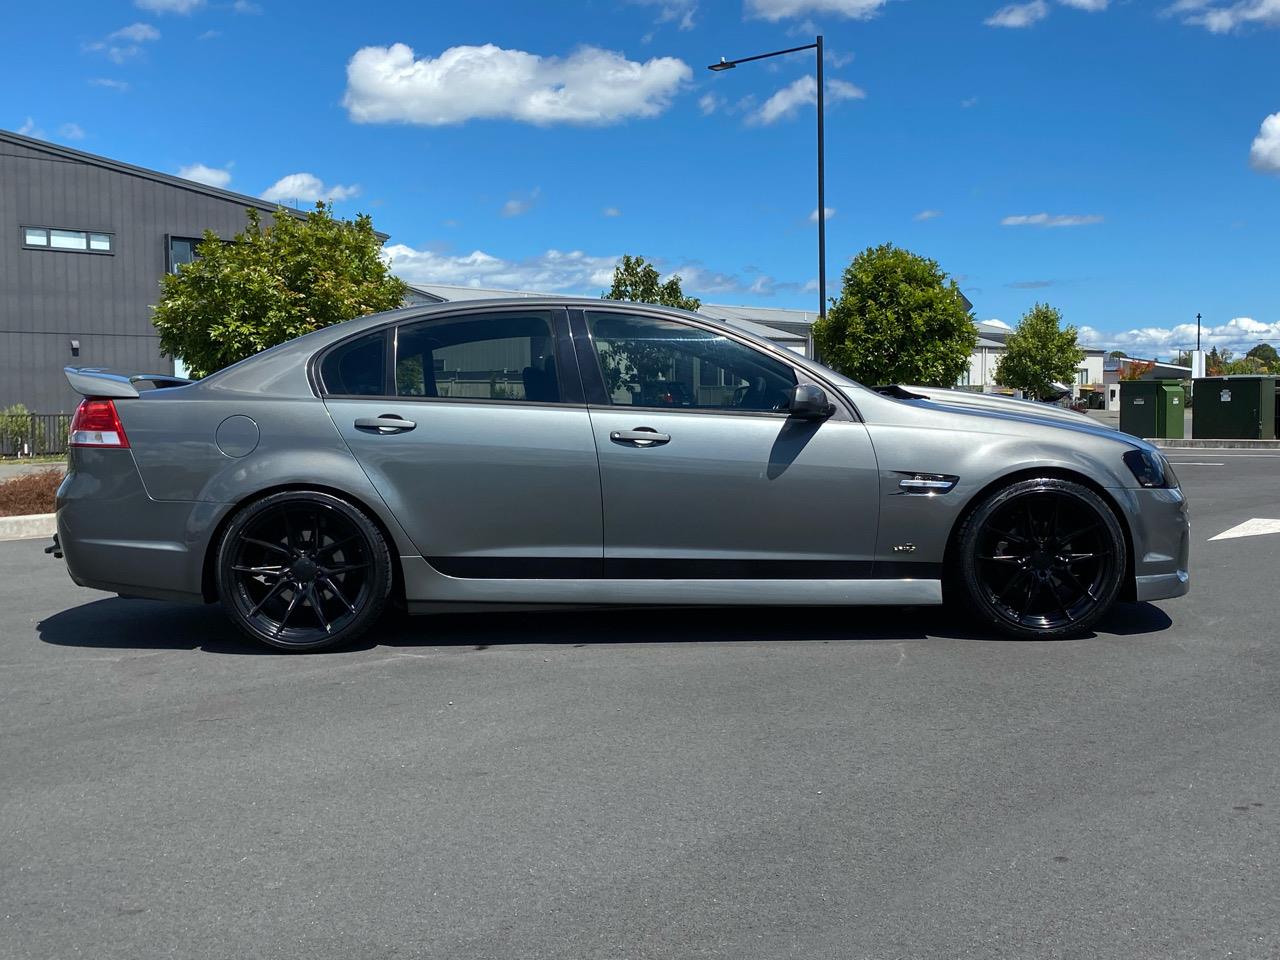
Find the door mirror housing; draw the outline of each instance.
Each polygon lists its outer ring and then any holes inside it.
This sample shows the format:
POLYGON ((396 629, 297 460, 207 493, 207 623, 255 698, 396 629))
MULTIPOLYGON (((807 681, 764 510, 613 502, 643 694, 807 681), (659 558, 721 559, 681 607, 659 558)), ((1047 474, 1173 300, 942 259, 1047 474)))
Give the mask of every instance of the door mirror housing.
POLYGON ((814 421, 826 419, 834 413, 834 406, 829 400, 824 390, 815 384, 802 384, 795 385, 792 390, 788 409, 790 417, 797 420, 814 421))

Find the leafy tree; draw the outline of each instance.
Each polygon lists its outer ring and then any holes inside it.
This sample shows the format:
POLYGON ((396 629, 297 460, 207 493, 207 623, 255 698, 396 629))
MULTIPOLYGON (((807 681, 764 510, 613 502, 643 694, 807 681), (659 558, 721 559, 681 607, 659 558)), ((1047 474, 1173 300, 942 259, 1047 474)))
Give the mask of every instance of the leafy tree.
POLYGON ((958 287, 935 261, 885 243, 859 253, 844 271, 842 293, 829 310, 825 322, 819 320, 813 327, 813 340, 822 361, 850 378, 873 385, 899 383, 952 387, 968 367, 978 334, 958 287))
POLYGON ((1192 365, 1192 355, 1190 351, 1179 351, 1175 353, 1171 362, 1175 365, 1188 367, 1192 365))
POLYGON ((1280 369, 1280 354, 1274 346, 1268 343, 1259 343, 1248 351, 1245 356, 1259 361, 1265 369, 1272 370, 1280 369))
POLYGON ((1155 368, 1155 362, 1133 359, 1129 363, 1121 365, 1119 380, 1124 381, 1136 381, 1140 380, 1155 368))
POLYGON ((1072 326, 1062 327, 1061 311, 1046 304, 1037 303, 1021 320, 1016 330, 1006 338, 1006 351, 997 364, 995 379, 998 384, 1022 390, 1025 395, 1038 399, 1046 399, 1052 395, 1054 382, 1071 383, 1085 354, 1078 346, 1076 329, 1072 326))
POLYGON ((654 304, 695 311, 702 305, 699 299, 685 296, 681 288, 681 278, 674 274, 665 283, 661 282, 658 270, 641 256, 624 255, 616 265, 611 290, 601 295, 603 299, 621 300, 654 304))
POLYGON ((1228 349, 1219 350, 1215 345, 1206 357, 1206 375, 1211 377, 1226 375, 1226 366, 1233 362, 1234 355, 1232 351, 1228 349))
POLYGON ((199 259, 162 278, 162 296, 153 313, 163 353, 182 360, 193 375, 199 378, 274 345, 337 322, 400 306, 407 284, 392 275, 381 255, 381 244, 368 215, 359 215, 354 222, 334 218, 331 205, 320 203, 301 220, 279 207, 271 224, 263 226, 258 211, 248 208, 246 229, 225 243, 209 230, 199 246, 199 259))
POLYGON ((1113 350, 1106 355, 1110 359, 1123 359, 1128 358, 1128 354, 1126 352, 1119 350, 1113 350))

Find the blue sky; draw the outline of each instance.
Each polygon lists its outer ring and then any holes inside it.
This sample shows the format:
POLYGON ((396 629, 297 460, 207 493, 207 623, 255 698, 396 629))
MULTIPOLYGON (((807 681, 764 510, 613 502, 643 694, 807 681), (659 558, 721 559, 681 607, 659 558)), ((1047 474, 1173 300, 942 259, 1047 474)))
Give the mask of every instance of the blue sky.
POLYGON ((851 256, 886 240, 934 258, 959 279, 980 317, 1012 323, 1037 300, 1052 302, 1094 342, 1165 353, 1194 339, 1194 315, 1203 312, 1210 342, 1245 349, 1259 337, 1280 337, 1280 0, 898 0, 593 0, 353 4, 315 0, 66 0, 10 8, 0 49, 15 83, 0 94, 0 125, 167 172, 185 172, 241 192, 290 200, 332 196, 343 215, 366 210, 390 237, 394 267, 409 279, 597 294, 618 254, 639 253, 684 276, 686 290, 712 302, 817 308, 812 54, 799 54, 711 74, 709 62, 805 43, 820 29, 827 43, 828 276, 832 294, 851 256))

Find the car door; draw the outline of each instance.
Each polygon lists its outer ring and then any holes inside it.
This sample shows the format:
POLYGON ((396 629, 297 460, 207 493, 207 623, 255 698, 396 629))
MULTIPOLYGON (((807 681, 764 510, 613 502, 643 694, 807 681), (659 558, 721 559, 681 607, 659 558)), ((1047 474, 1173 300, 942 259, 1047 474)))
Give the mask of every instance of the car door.
POLYGON ((865 578, 871 576, 878 520, 878 472, 866 427, 841 405, 828 420, 807 422, 789 418, 786 407, 797 380, 810 380, 782 357, 711 326, 607 308, 572 311, 601 474, 606 577, 685 579, 865 578))
POLYGON ((601 499, 595 446, 563 308, 530 308, 468 310, 409 322, 337 345, 321 358, 318 370, 329 411, 346 442, 421 554, 444 574, 467 577, 598 576, 602 549, 601 499))

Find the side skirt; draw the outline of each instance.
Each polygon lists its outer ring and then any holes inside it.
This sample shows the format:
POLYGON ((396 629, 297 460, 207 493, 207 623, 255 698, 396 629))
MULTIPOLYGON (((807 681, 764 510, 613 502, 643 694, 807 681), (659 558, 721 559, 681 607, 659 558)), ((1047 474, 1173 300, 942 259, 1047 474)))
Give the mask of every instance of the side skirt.
POLYGON ((792 606, 823 605, 934 605, 942 603, 941 580, 935 579, 609 579, 465 578, 445 576, 420 557, 401 557, 407 599, 412 613, 417 605, 430 603, 610 605, 769 605, 792 606))

